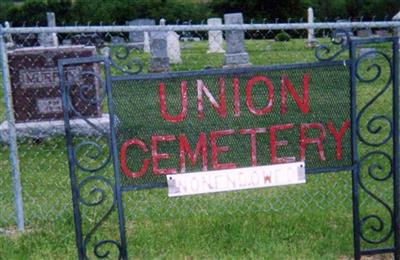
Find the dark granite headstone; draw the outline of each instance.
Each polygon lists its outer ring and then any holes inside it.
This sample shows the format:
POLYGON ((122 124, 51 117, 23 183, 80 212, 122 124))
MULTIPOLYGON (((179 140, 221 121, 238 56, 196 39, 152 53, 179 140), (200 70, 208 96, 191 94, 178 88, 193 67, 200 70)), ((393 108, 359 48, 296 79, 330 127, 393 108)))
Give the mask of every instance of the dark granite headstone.
POLYGON ((363 30, 358 30, 357 33, 357 37, 368 37, 372 36, 372 30, 370 29, 361 29, 363 30))
MULTIPOLYGON (((96 54, 95 47, 73 46, 64 46, 62 47, 42 47, 17 49, 8 53, 12 94, 16 122, 37 121, 45 121, 63 118, 60 81, 57 66, 58 59, 68 58, 89 57, 96 54)), ((72 88, 70 94, 72 104, 81 115, 87 117, 96 117, 101 116, 101 107, 92 101, 97 99, 99 95, 99 87, 98 82, 93 76, 89 77, 76 77, 85 71, 94 72, 98 72, 98 66, 91 64, 84 64, 84 65, 65 67, 66 79, 70 80, 78 78, 72 88), (77 85, 81 85, 85 84, 92 87, 80 92, 77 85)))
POLYGON ((386 30, 382 29, 380 30, 376 30, 375 33, 377 36, 382 37, 388 37, 392 35, 386 30))

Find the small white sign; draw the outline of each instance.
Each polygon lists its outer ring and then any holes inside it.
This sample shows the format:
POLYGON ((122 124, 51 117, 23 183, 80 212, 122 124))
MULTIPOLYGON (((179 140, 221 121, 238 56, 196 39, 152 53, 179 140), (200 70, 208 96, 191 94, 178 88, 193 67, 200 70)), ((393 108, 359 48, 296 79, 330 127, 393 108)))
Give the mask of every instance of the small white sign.
POLYGON ((177 174, 167 175, 168 191, 168 196, 171 197, 209 193, 239 190, 277 186, 306 183, 305 168, 305 162, 294 162, 296 163, 291 163, 235 169, 212 171, 177 174))

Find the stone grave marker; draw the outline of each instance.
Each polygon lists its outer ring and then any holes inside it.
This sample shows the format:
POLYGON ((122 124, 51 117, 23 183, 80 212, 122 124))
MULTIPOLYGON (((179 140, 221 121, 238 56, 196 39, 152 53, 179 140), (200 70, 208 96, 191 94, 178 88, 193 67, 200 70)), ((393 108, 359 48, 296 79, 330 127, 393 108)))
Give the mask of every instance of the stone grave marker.
MULTIPOLYGON (((316 47, 316 46, 318 43, 316 39, 315 40, 315 35, 313 27, 308 29, 307 47, 312 48, 316 47)), ((313 24, 314 22, 314 13, 313 8, 309 7, 307 11, 308 16, 308 22, 309 24, 313 24)))
MULTIPOLYGON (((209 30, 208 35, 208 49, 207 53, 225 53, 225 51, 223 48, 223 35, 221 30, 209 30)), ((220 18, 209 18, 206 23, 210 26, 217 26, 222 25, 222 19, 220 18)))
POLYGON ((167 46, 168 48, 167 39, 168 32, 164 31, 154 31, 150 32, 150 48, 151 56, 149 72, 164 72, 169 71, 170 67, 169 66, 169 60, 167 46))
MULTIPOLYGON (((6 43, 6 47, 9 48, 13 48, 15 45, 11 34, 6 34, 5 37, 6 43)), ((3 24, 5 24, 5 28, 7 29, 10 28, 10 25, 8 21, 7 21, 3 24)))
POLYGON ((366 56, 366 58, 370 58, 371 59, 376 57, 376 52, 375 54, 376 49, 374 48, 361 48, 359 51, 359 56, 367 55, 366 56), (370 52, 372 53, 369 53, 370 52))
MULTIPOLYGON (((16 122, 41 121, 55 120, 63 118, 60 83, 57 67, 58 60, 64 58, 90 57, 96 54, 95 47, 73 46, 61 46, 59 47, 45 47, 23 48, 8 52, 12 95, 16 122)), ((83 92, 81 96, 76 86, 72 87, 71 92, 71 101, 77 110, 82 116, 89 117, 97 117, 101 116, 101 107, 91 101, 99 96, 99 82, 92 77, 77 80, 81 83, 93 87, 83 92)), ((66 69, 66 77, 69 81, 84 71, 96 72, 99 68, 92 64, 78 66, 71 66, 66 69)))
MULTIPOLYGON (((394 36, 400 37, 400 27, 396 27, 394 30, 394 36)), ((400 12, 399 12, 391 19, 394 21, 400 21, 400 12)), ((400 39, 399 42, 400 44, 400 39)))
MULTIPOLYGON (((229 30, 225 32, 226 37, 227 47, 227 51, 225 55, 224 67, 239 67, 252 65, 249 62, 249 54, 245 51, 244 40, 244 30, 229 30)), ((230 14, 225 14, 224 17, 225 24, 229 25, 238 24, 243 24, 243 17, 242 13, 232 13, 230 14)))
POLYGON ((182 63, 180 46, 179 37, 179 36, 176 32, 172 31, 168 31, 167 36, 167 51, 170 65, 171 64, 178 64, 182 63))
POLYGON ((369 27, 368 29, 364 29, 358 30, 356 35, 358 36, 356 37, 368 37, 372 36, 372 31, 369 27))
POLYGON ((392 35, 386 30, 382 29, 379 30, 377 30, 375 31, 375 35, 376 35, 380 37, 388 37, 392 35))
MULTIPOLYGON (((133 32, 129 32, 129 39, 130 45, 134 45, 135 47, 144 48, 145 46, 146 38, 145 36, 146 32, 140 31, 131 31, 133 32)), ((128 25, 135 26, 150 26, 155 25, 155 20, 153 19, 136 19, 131 21, 130 22, 129 20, 128 25)))
MULTIPOLYGON (((58 41, 57 34, 55 33, 40 33, 38 38, 40 45, 45 47, 58 46, 58 41)), ((55 14, 52 12, 47 12, 47 19, 48 27, 55 27, 56 25, 55 14)))

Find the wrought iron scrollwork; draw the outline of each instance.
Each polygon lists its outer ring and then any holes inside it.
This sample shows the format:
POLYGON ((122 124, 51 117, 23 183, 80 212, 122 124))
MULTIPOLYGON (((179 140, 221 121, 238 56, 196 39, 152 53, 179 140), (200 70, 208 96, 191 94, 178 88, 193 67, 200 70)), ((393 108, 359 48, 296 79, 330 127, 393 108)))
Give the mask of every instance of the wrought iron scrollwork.
POLYGON ((371 83, 375 82, 382 77, 382 65, 375 63, 370 64, 365 68, 365 72, 372 73, 370 77, 363 76, 360 72, 362 62, 368 60, 371 55, 375 55, 383 57, 384 61, 388 63, 389 70, 389 74, 388 78, 385 83, 384 87, 374 96, 370 99, 364 107, 362 107, 357 117, 357 134, 359 138, 364 144, 377 147, 385 144, 392 138, 393 124, 392 119, 385 115, 375 115, 368 119, 366 126, 367 132, 374 138, 368 138, 373 140, 369 140, 362 134, 360 130, 361 118, 364 117, 367 111, 377 100, 380 97, 389 89, 392 82, 392 66, 390 58, 384 53, 380 51, 370 51, 365 53, 358 58, 356 62, 356 76, 358 80, 362 83, 371 83), (387 133, 383 136, 385 137, 377 139, 384 128, 384 124, 389 126, 387 133))
POLYGON ((76 165, 79 169, 85 172, 89 172, 94 173, 99 171, 106 167, 110 161, 111 157, 110 151, 105 151, 103 147, 98 143, 94 141, 89 140, 87 141, 83 141, 76 145, 74 150, 74 154, 76 165), (78 155, 82 154, 93 162, 94 166, 92 165, 84 165, 82 161, 85 161, 78 155), (103 154, 103 159, 98 162, 97 161, 102 158, 103 154), (104 157, 105 154, 105 159, 104 157))
POLYGON ((66 82, 68 107, 69 111, 73 116, 83 120, 93 129, 99 134, 106 135, 107 131, 98 127, 89 120, 87 116, 82 115, 82 114, 73 101, 73 97, 76 96, 81 100, 80 104, 85 103, 89 106, 91 105, 96 106, 101 106, 106 95, 105 92, 106 87, 104 82, 101 77, 99 73, 95 71, 83 71, 76 75, 75 75, 66 82), (88 81, 89 77, 91 80, 88 81), (75 91, 78 93, 73 93, 75 91))
MULTIPOLYGON (((75 136, 71 135, 67 136, 72 144, 70 159, 73 163, 75 169, 74 173, 75 177, 74 186, 76 191, 73 196, 76 204, 82 210, 93 210, 96 214, 96 218, 84 224, 79 211, 74 211, 75 217, 79 217, 78 229, 80 229, 81 237, 79 242, 82 249, 79 254, 83 258, 88 259, 91 251, 91 254, 98 258, 106 258, 112 255, 118 255, 118 259, 124 258, 125 248, 122 247, 122 242, 114 239, 103 239, 99 240, 95 234, 99 232, 98 231, 117 209, 117 203, 114 179, 105 175, 112 160, 110 129, 102 127, 93 123, 89 117, 82 110, 82 103, 96 108, 101 108, 107 94, 106 83, 102 78, 99 66, 90 64, 90 69, 82 71, 74 75, 63 75, 68 78, 64 81, 64 87, 66 95, 66 101, 69 115, 83 120, 91 130, 87 130, 93 136, 75 136)), ((84 68, 89 64, 83 63, 80 66, 84 68)))
POLYGON ((125 74, 133 75, 134 74, 138 74, 142 72, 144 65, 142 59, 136 55, 140 55, 142 51, 138 47, 134 46, 128 46, 124 44, 118 44, 108 48, 104 49, 105 54, 109 59, 112 66, 117 70, 125 74))
POLYGON ((332 50, 330 46, 326 45, 320 45, 316 47, 315 52, 315 57, 320 61, 328 61, 333 60, 341 54, 348 50, 349 46, 350 38, 350 32, 347 30, 342 29, 338 29, 333 33, 331 41, 333 45, 340 45, 340 49, 332 53, 332 50))
MULTIPOLYGON (((83 179, 80 183, 78 188, 80 196, 79 199, 81 204, 85 205, 89 207, 94 207, 98 206, 103 205, 107 202, 107 193, 105 189, 98 186, 92 187, 87 195, 90 198, 85 198, 83 193, 85 186, 97 181, 108 187, 112 191, 111 195, 115 192, 112 184, 109 180, 102 176, 90 176, 83 179)), ((112 195, 110 199, 112 203, 108 206, 107 206, 103 215, 86 234, 83 241, 84 248, 86 249, 93 236, 101 225, 108 219, 111 213, 115 210, 116 206, 116 201, 114 196, 112 195)), ((108 244, 113 245, 117 248, 118 252, 118 259, 121 259, 122 251, 121 245, 119 241, 113 240, 107 239, 109 240, 101 240, 95 243, 93 249, 93 253, 99 258, 106 258, 110 255, 110 250, 106 250, 105 252, 101 252, 102 247, 108 244)))
MULTIPOLYGON (((376 214, 371 214, 361 217, 361 229, 360 236, 365 241, 372 244, 380 244, 388 240, 392 235, 394 231, 393 222, 393 209, 381 198, 368 189, 364 182, 361 174, 359 174, 358 181, 361 188, 366 194, 380 205, 381 205, 390 217, 389 219, 385 219, 385 218, 376 214), (378 239, 374 239, 367 237, 372 234, 381 237, 378 239), (388 228, 384 227, 388 226, 388 228)), ((380 157, 375 160, 374 159, 372 164, 368 166, 368 176, 374 180, 380 182, 384 182, 393 176, 392 159, 386 152, 378 151, 374 151, 363 156, 360 160, 360 169, 365 164, 370 163, 372 156, 380 157)))
POLYGON ((365 194, 376 203, 375 205, 383 210, 377 210, 372 214, 364 213, 360 215, 360 236, 363 241, 370 244, 381 244, 393 237, 394 229, 393 223, 394 217, 394 210, 387 201, 385 201, 384 197, 373 192, 372 187, 377 187, 393 178, 394 173, 393 164, 393 155, 391 155, 384 149, 393 137, 393 117, 386 115, 387 111, 376 110, 372 111, 372 106, 390 89, 392 82, 392 62, 390 57, 382 51, 373 50, 360 55, 355 61, 355 76, 358 82, 363 83, 357 87, 360 88, 380 86, 375 93, 359 110, 356 117, 356 134, 360 144, 369 147, 368 152, 360 158, 358 166, 358 185, 365 194), (369 185, 366 184, 368 180, 369 185))

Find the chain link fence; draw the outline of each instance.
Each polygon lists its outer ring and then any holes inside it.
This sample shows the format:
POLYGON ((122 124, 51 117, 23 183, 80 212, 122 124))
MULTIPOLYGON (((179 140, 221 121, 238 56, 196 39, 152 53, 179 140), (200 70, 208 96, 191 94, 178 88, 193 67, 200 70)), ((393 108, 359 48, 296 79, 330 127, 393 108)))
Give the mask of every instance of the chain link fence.
MULTIPOLYGON (((332 37, 340 38, 340 32, 346 31, 357 37, 378 37, 394 35, 397 22, 331 22, 310 24, 304 23, 267 24, 254 22, 253 24, 208 26, 202 25, 85 26, 8 28, 3 35, 6 42, 11 91, 14 107, 13 114, 18 135, 17 142, 25 225, 27 230, 39 227, 44 230, 53 221, 68 219, 72 221, 71 191, 58 76, 56 68, 58 60, 64 58, 76 58, 110 54, 120 68, 132 70, 136 67, 143 67, 142 73, 149 73, 152 69, 152 55, 158 55, 150 49, 152 32, 166 32, 169 63, 169 71, 189 71, 223 67, 227 45, 224 40, 227 29, 244 31, 244 48, 249 57, 249 63, 254 66, 311 62, 317 61, 314 47, 324 44, 331 45, 332 37)), ((352 196, 351 172, 337 172, 333 173, 309 174, 305 185, 264 189, 176 199, 168 199, 166 189, 154 189, 124 193, 125 213, 127 221, 143 220, 151 216, 167 219, 195 215, 242 215, 248 212, 279 212, 326 211, 345 216, 351 224, 352 196)), ((14 194, 6 118, 3 87, 0 91, 0 119, 1 123, 0 171, 0 231, 7 232, 14 230, 15 220, 14 194)), ((73 102, 99 124, 107 123, 107 106, 95 107, 78 97, 73 102)), ((387 198, 391 197, 392 186, 388 183, 380 192, 387 198)), ((71 77, 80 73, 82 67, 71 67, 67 72, 71 77)), ((332 46, 331 54, 342 48, 341 44, 332 46)), ((367 197, 360 202, 369 208, 370 201, 367 197)), ((370 47, 389 51, 388 46, 377 46, 370 47)), ((86 131, 77 122, 77 131, 86 131)), ((73 239, 73 228, 66 237, 73 239)), ((338 58, 347 59, 347 51, 338 58)))

